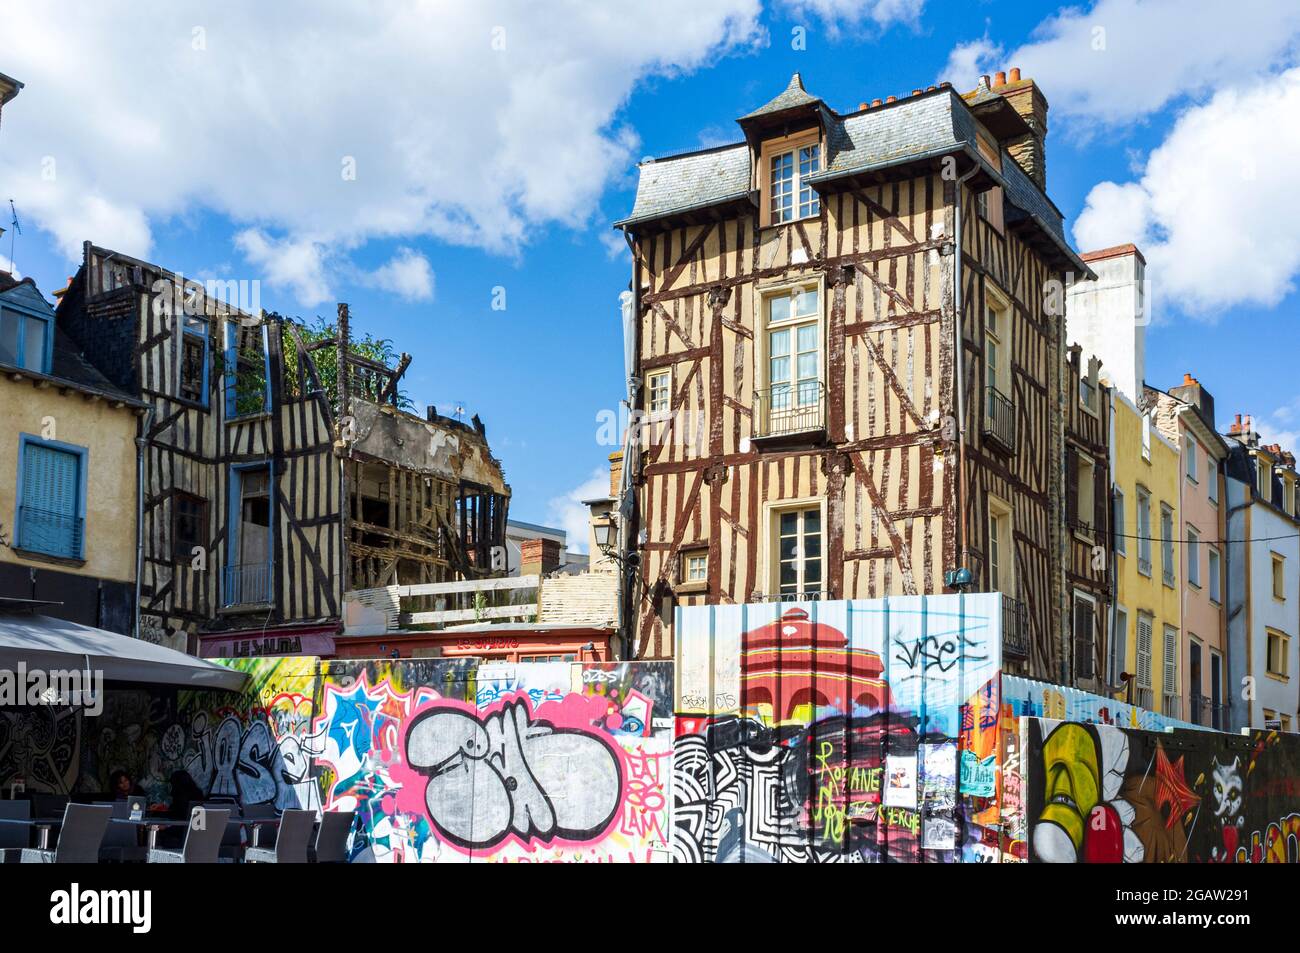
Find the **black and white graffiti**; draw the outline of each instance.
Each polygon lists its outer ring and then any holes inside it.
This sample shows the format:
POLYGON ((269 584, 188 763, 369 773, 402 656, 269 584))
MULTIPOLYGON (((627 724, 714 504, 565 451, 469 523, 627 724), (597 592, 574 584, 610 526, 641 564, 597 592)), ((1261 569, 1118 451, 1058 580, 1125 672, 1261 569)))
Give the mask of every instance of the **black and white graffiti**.
POLYGON ((466 849, 492 848, 513 836, 524 842, 585 841, 600 836, 617 815, 623 790, 623 770, 618 751, 602 737, 576 726, 562 727, 534 717, 526 697, 516 697, 482 715, 453 703, 435 705, 413 718, 405 740, 409 766, 429 778, 424 798, 431 822, 442 837, 466 849))

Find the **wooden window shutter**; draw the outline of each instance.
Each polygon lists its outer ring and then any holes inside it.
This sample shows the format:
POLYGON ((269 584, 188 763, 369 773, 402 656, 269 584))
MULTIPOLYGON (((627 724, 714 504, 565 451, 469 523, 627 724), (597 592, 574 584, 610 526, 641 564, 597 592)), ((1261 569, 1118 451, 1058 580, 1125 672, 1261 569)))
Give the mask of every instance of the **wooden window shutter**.
POLYGON ((1151 688, 1152 621, 1148 618, 1139 615, 1137 626, 1137 683, 1139 688, 1151 688))
POLYGON ((1107 519, 1110 511, 1109 490, 1106 478, 1106 470, 1104 465, 1097 465, 1094 460, 1093 476, 1094 480, 1094 502, 1093 525, 1096 543, 1100 545, 1104 544, 1109 536, 1107 523, 1107 519))
POLYGON ((1075 672, 1078 679, 1090 679, 1094 677, 1094 612, 1092 603, 1082 599, 1075 599, 1074 606, 1075 672))

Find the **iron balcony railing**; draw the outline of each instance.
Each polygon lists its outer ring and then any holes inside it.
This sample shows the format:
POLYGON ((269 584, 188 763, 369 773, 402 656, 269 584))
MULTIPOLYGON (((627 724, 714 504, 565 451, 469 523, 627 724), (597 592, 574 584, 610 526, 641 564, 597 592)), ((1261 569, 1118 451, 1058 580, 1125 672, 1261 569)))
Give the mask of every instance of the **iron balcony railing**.
POLYGON ((17 544, 19 549, 65 558, 80 558, 83 552, 84 532, 84 519, 66 514, 34 506, 20 506, 19 511, 20 529, 17 544))
POLYGON ((794 384, 783 384, 755 391, 755 436, 761 438, 796 434, 825 429, 825 387, 821 381, 805 381, 794 384))
POLYGON ((1154 710, 1154 694, 1152 688, 1137 686, 1134 691, 1134 704, 1138 707, 1149 710, 1154 710))
POLYGON ((1029 628, 1027 607, 1023 602, 1004 595, 1002 599, 1002 651, 1004 656, 1025 659, 1029 657, 1029 628))
POLYGON ((1228 712, 1228 706, 1223 704, 1215 705, 1210 697, 1199 694, 1191 694, 1189 701, 1189 707, 1188 720, 1196 724, 1216 730, 1225 731, 1229 719, 1228 712))
POLYGON ((227 607, 267 604, 271 602, 271 567, 269 563, 257 563, 226 566, 224 570, 223 604, 227 607))
POLYGON ((1143 554, 1139 552, 1138 561, 1138 568, 1140 573, 1146 576, 1150 577, 1152 573, 1152 561, 1149 553, 1143 554))
POLYGON ((1002 445, 1007 451, 1014 452, 1016 448, 1015 441, 1015 429, 1014 406, 1011 400, 994 387, 988 385, 986 393, 983 433, 1002 445))
POLYGON ((1181 707, 1181 699, 1178 695, 1166 693, 1163 697, 1162 713, 1167 717, 1178 718, 1182 718, 1181 707))
POLYGON ((762 593, 756 592, 751 595, 754 602, 784 602, 817 601, 829 600, 832 595, 826 590, 803 590, 801 591, 785 591, 774 593, 762 593))

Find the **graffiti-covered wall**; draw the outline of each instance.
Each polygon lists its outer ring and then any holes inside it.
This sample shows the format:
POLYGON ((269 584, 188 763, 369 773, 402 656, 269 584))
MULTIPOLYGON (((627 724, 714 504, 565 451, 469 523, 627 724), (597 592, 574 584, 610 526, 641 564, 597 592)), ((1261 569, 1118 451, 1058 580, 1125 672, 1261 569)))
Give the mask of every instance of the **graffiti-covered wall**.
POLYGON ((1068 721, 1022 718, 1022 778, 1030 860, 1038 862, 1165 862, 1192 863, 1297 862, 1300 848, 1300 736, 1270 731, 1239 735, 1193 730, 1155 732, 1068 721))
POLYGON ((531 663, 507 665, 441 659, 368 662, 332 661, 322 666, 320 714, 312 732, 324 808, 359 812, 352 852, 353 860, 415 862, 479 860, 641 862, 668 861, 668 806, 672 735, 672 663, 531 663))
POLYGON ((311 656, 230 660, 224 663, 251 676, 242 693, 196 692, 168 688, 106 689, 101 715, 52 706, 0 710, 0 787, 21 776, 29 791, 101 795, 115 770, 126 770, 145 791, 153 807, 168 805, 172 772, 186 770, 208 797, 287 808, 357 811, 350 856, 357 862, 411 862, 479 860, 668 861, 672 719, 672 663, 565 663, 485 664, 474 658, 323 662, 311 656))
POLYGON ((678 703, 674 765, 674 856, 681 861, 767 862, 979 859, 988 840, 997 845, 997 745, 999 717, 1000 601, 998 596, 975 595, 684 608, 676 616, 678 703))

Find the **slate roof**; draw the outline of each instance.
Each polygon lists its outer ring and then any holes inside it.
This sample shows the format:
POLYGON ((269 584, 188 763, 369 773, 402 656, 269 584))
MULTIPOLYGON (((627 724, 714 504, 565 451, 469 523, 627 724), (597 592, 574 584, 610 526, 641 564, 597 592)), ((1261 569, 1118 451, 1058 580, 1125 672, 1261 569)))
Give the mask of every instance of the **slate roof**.
POLYGON ((740 118, 740 122, 768 115, 803 106, 821 104, 821 100, 805 91, 800 74, 796 72, 792 77, 786 89, 776 97, 760 108, 740 118))
MULTIPOLYGON (((978 121, 965 100, 951 88, 943 88, 841 117, 820 106, 828 120, 827 167, 811 180, 820 183, 930 157, 965 151, 1005 190, 1005 198, 1013 207, 1009 218, 1032 218, 1082 273, 1089 271, 1069 246, 1060 211, 1004 150, 1001 176, 980 157, 977 135, 978 121)), ((630 215, 615 226, 632 225, 744 198, 751 194, 750 148, 744 142, 642 163, 636 197, 630 215)), ((821 104, 821 100, 806 93, 797 73, 783 93, 740 121, 801 105, 821 104)))
POLYGON ((641 163, 636 199, 630 217, 617 224, 626 224, 658 218, 665 215, 723 203, 745 197, 750 191, 749 149, 745 143, 738 144, 641 163))
POLYGON ((105 377, 85 356, 73 340, 57 326, 54 309, 48 305, 35 283, 30 277, 16 281, 9 272, 0 272, 0 294, 7 298, 14 298, 14 303, 23 303, 30 307, 44 302, 54 323, 55 335, 51 365, 51 373, 47 375, 35 370, 3 364, 7 373, 16 372, 28 377, 51 380, 60 384, 69 385, 82 392, 94 394, 136 407, 147 407, 146 403, 120 389, 105 377), (31 290, 28 302, 18 302, 15 295, 7 294, 25 286, 31 290))
POLYGON ((137 406, 148 406, 142 401, 138 400, 116 386, 95 367, 89 361, 70 337, 56 326, 51 372, 51 377, 77 385, 81 389, 137 406))

